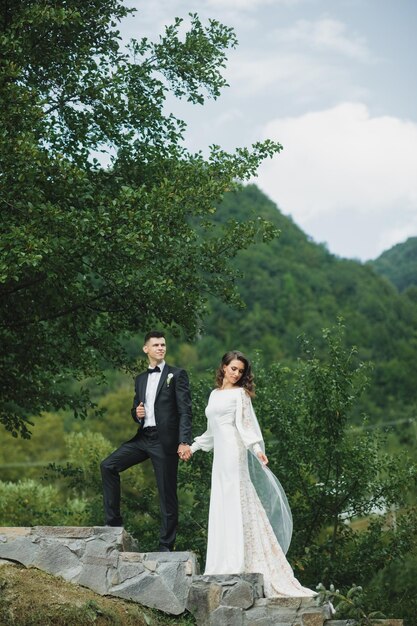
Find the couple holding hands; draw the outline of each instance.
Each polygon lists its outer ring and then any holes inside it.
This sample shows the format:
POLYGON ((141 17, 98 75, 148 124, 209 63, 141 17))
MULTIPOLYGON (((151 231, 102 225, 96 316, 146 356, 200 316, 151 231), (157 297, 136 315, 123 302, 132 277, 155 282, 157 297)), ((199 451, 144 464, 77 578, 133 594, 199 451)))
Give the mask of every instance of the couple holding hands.
POLYGON ((278 480, 268 468, 262 434, 250 399, 255 395, 250 361, 239 351, 228 351, 223 357, 216 373, 216 386, 210 395, 206 409, 207 430, 192 442, 191 435, 192 410, 188 377, 185 370, 168 365, 165 361, 166 345, 164 333, 152 330, 145 337, 143 349, 149 360, 148 370, 136 377, 134 404, 131 417, 140 424, 136 435, 122 445, 101 463, 106 524, 112 526, 122 526, 123 522, 120 512, 120 472, 148 459, 152 462, 160 500, 161 522, 158 551, 171 551, 174 546, 178 521, 177 472, 179 458, 187 462, 199 450, 214 452, 212 469, 207 551, 205 575, 252 573, 263 573, 265 596, 312 596, 317 594, 299 584, 285 556, 291 539, 292 519, 286 496, 278 480))

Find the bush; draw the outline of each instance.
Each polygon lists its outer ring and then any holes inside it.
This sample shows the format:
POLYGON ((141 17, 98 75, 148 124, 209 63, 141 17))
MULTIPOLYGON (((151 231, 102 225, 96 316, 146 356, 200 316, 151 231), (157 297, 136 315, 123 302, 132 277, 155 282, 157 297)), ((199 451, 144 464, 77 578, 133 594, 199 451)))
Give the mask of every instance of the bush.
POLYGON ((0 482, 0 525, 7 526, 60 525, 85 525, 87 502, 80 497, 65 500, 57 487, 50 485, 42 485, 34 480, 28 479, 16 483, 6 482, 0 482))

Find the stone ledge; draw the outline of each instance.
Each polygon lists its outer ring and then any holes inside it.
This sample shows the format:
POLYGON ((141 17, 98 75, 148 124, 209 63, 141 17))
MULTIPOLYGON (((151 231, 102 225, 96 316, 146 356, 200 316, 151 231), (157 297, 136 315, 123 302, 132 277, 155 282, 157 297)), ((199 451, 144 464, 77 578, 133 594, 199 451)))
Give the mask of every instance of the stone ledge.
POLYGON ((194 575, 198 573, 198 564, 195 554, 191 552, 169 552, 141 553, 137 551, 137 543, 122 527, 33 527, 31 528, 0 528, 0 559, 17 562, 29 567, 34 567, 63 578, 68 581, 85 586, 102 595, 111 595, 129 600, 176 615, 184 612, 190 586, 194 575))
POLYGON ((225 576, 195 576, 190 589, 186 608, 193 614, 199 626, 265 626, 323 626, 325 620, 332 616, 328 605, 318 606, 316 598, 302 597, 285 597, 263 598, 263 576, 259 574, 245 574, 225 576))
POLYGON ((62 526, 58 527, 40 526, 32 527, 0 527, 0 543, 6 543, 21 538, 46 539, 50 538, 55 539, 92 540, 96 538, 101 538, 107 543, 113 544, 115 548, 121 551, 138 551, 138 546, 137 541, 122 527, 112 527, 104 526, 86 527, 62 526))

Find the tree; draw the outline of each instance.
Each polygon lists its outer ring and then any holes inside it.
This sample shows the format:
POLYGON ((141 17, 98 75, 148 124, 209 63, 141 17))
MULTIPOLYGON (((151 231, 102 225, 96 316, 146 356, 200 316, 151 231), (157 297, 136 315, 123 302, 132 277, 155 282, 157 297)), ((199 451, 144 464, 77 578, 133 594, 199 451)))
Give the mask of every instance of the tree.
POLYGON ((176 19, 156 44, 145 39, 134 41, 124 50, 116 24, 131 13, 120 0, 68 0, 59 4, 50 0, 0 0, 0 102, 2 118, 0 148, 1 256, 0 260, 1 328, 2 353, 0 367, 3 386, 0 419, 11 434, 29 437, 28 416, 68 406, 82 416, 91 404, 86 391, 69 389, 63 382, 101 373, 103 360, 119 368, 129 363, 120 340, 124 333, 142 330, 156 324, 183 330, 190 337, 198 330, 209 293, 232 303, 238 302, 230 259, 257 236, 268 240, 277 232, 262 219, 230 224, 220 230, 211 228, 211 217, 224 192, 253 175, 262 159, 280 151, 281 145, 268 141, 229 154, 212 145, 207 159, 201 153, 190 154, 183 146, 185 123, 164 111, 167 93, 201 105, 207 97, 217 98, 226 83, 222 75, 227 49, 237 44, 233 30, 212 19, 205 27, 195 14, 190 15, 190 29, 181 37, 182 19, 176 19), (109 165, 98 158, 102 152, 109 165))
POLYGON ((369 382, 369 368, 360 361, 355 348, 345 348, 344 326, 340 323, 335 329, 322 331, 327 353, 319 358, 311 341, 302 339, 304 355, 293 369, 273 365, 260 373, 259 410, 269 437, 269 457, 273 468, 288 492, 294 519, 295 530, 290 555, 297 567, 304 571, 307 584, 332 583, 346 589, 354 583, 366 586, 377 570, 387 566, 387 559, 400 559, 416 547, 417 517, 407 503, 417 478, 417 469, 404 452, 394 456, 386 452, 384 438, 375 431, 367 429, 368 422, 364 417, 360 426, 352 426, 351 416, 359 399, 369 382))

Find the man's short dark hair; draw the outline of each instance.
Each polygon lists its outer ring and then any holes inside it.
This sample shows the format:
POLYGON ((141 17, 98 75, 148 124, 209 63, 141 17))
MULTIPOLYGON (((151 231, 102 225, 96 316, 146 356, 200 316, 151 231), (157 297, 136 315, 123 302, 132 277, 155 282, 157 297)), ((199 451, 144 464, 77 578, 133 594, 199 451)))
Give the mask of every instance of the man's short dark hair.
POLYGON ((152 338, 165 338, 165 333, 161 331, 154 330, 147 333, 146 334, 144 338, 144 345, 152 338))

